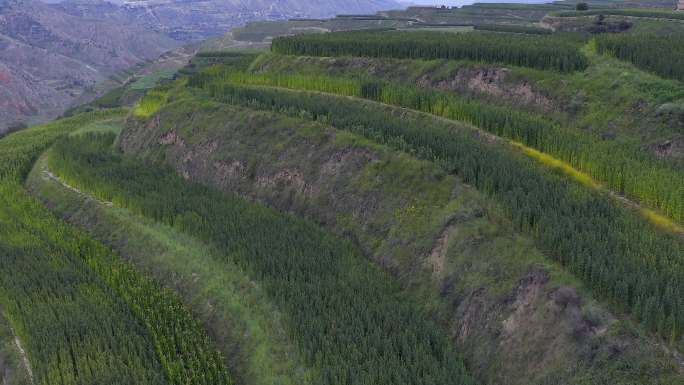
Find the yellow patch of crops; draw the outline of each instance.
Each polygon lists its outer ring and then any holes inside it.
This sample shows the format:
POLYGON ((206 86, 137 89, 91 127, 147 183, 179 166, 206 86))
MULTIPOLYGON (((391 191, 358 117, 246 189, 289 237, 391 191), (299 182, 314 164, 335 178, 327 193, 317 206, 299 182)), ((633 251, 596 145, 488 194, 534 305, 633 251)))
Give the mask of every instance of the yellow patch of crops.
POLYGON ((576 169, 569 164, 550 155, 539 151, 518 142, 510 141, 512 145, 522 150, 523 153, 532 158, 551 168, 559 170, 582 184, 598 190, 602 190, 602 186, 591 177, 591 176, 576 169))
POLYGON ((134 106, 133 111, 134 116, 141 118, 148 118, 157 112, 168 100, 168 94, 165 92, 154 90, 147 93, 144 97, 140 99, 138 103, 134 106))
MULTIPOLYGON (((610 191, 593 179, 591 176, 576 169, 569 164, 550 155, 527 146, 519 142, 509 141, 513 146, 520 149, 524 154, 532 158, 553 169, 556 169, 567 175, 576 181, 584 185, 599 191, 605 192, 610 194, 610 191)), ((659 228, 676 233, 684 234, 684 228, 669 218, 651 209, 644 208, 632 203, 638 207, 641 215, 659 228)))
POLYGON ((657 226, 665 230, 684 235, 684 228, 671 220, 667 217, 653 210, 645 208, 641 208, 640 213, 646 218, 657 226))

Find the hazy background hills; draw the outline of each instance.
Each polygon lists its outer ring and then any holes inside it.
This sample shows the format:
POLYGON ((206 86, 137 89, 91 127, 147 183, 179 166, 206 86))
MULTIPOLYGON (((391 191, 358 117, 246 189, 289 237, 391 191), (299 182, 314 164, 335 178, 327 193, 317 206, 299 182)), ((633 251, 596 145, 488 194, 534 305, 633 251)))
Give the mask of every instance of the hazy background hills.
POLYGON ((34 123, 53 118, 90 93, 96 84, 118 72, 146 60, 154 59, 164 52, 183 45, 226 33, 230 28, 250 21, 282 19, 294 17, 328 17, 343 13, 370 13, 385 9, 400 8, 399 4, 391 0, 354 0, 346 1, 324 0, 214 0, 198 1, 152 0, 117 2, 109 2, 98 0, 69 0, 50 4, 34 0, 0 0, 0 133, 15 125, 34 123))

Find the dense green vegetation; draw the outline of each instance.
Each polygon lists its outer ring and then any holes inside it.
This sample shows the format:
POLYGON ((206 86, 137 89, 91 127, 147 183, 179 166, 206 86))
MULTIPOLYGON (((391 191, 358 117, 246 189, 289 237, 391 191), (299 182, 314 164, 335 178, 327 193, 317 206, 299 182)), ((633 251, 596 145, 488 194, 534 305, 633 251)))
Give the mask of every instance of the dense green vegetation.
MULTIPOLYGON (((496 203, 439 169, 437 165, 388 148, 354 134, 305 119, 212 102, 204 98, 186 99, 161 110, 155 127, 139 122, 126 126, 120 145, 127 155, 139 156, 147 162, 162 161, 193 180, 250 196, 255 192, 262 203, 311 219, 359 245, 367 257, 378 263, 402 284, 403 290, 437 319, 443 331, 466 330, 472 317, 462 312, 475 302, 493 305, 476 329, 458 341, 457 348, 480 383, 520 385, 549 383, 570 385, 579 383, 600 384, 680 384, 673 363, 661 349, 650 344, 640 332, 637 338, 633 322, 622 319, 616 323, 573 277, 538 251, 528 237, 512 230, 511 223, 503 217, 496 203), (609 329, 603 335, 584 335, 577 339, 573 323, 556 322, 562 313, 542 318, 528 317, 508 335, 499 334, 500 319, 507 316, 512 305, 502 307, 494 304, 515 294, 522 278, 539 269, 548 270, 550 281, 529 308, 535 309, 560 287, 572 286, 582 292, 582 313, 591 314, 592 326, 609 329), (257 182, 284 169, 302 171, 302 178, 315 188, 302 191, 295 186, 280 185, 265 187, 257 182), (352 161, 333 175, 325 172, 320 161, 341 153, 369 156, 374 159, 358 170, 352 161), (437 268, 430 256, 435 240, 450 222, 453 228, 443 266, 437 268), (249 164, 249 177, 233 176, 229 185, 216 177, 220 175, 214 165, 225 162, 249 164), (526 337, 532 334, 554 339, 555 344, 529 343, 526 337), (552 349, 554 357, 540 365, 533 358, 552 349), (176 134, 175 144, 158 144, 170 129, 176 134), (599 347, 591 357, 583 354, 586 344, 599 347), (186 154, 194 154, 191 169, 184 162, 186 154), (204 151, 206 143, 220 143, 215 150, 204 151), (614 341, 624 347, 618 354, 612 348, 614 341), (472 291, 487 290, 483 296, 471 297, 472 291), (324 199, 332 194, 345 199, 324 199), (425 273, 422 262, 430 263, 425 273)), ((236 330, 234 322, 224 323, 215 315, 248 316, 240 310, 221 311, 235 299, 252 309, 270 301, 257 282, 248 278, 233 295, 229 276, 244 274, 227 256, 207 250, 208 243, 114 205, 99 203, 86 194, 78 194, 55 181, 39 177, 46 167, 42 157, 29 178, 29 191, 36 192, 36 185, 53 186, 36 194, 51 210, 111 246, 148 272, 191 298, 186 299, 223 352, 232 351, 231 339, 221 339, 222 331, 250 338, 259 332, 236 330), (249 298, 253 288, 260 294, 258 299, 249 298), (160 238, 169 247, 158 248, 160 238), (197 242, 205 245, 196 251, 197 242)), ((282 377, 266 382, 273 370, 268 357, 240 342, 239 356, 249 358, 259 376, 244 378, 238 368, 229 367, 237 383, 268 385, 275 383, 286 384, 282 377)), ((269 346, 283 346, 271 334, 264 337, 269 346)), ((432 117, 422 114, 428 125, 432 117)), ((283 318, 275 308, 274 317, 283 318)), ((294 379, 290 384, 305 384, 294 379)))
POLYGON ((163 81, 167 81, 173 78, 176 73, 176 69, 162 69, 149 74, 143 76, 138 79, 130 85, 130 90, 146 90, 151 88, 163 81))
MULTIPOLYGON (((0 300, 11 324, 27 350, 30 363, 38 384, 50 384, 55 378, 64 384, 81 384, 104 383, 118 384, 131 383, 165 384, 161 367, 143 326, 127 307, 81 260, 59 245, 40 239, 45 235, 27 225, 28 218, 16 218, 12 215, 16 209, 33 215, 38 208, 19 207, 6 199, 5 194, 18 194, 3 187, 2 205, 9 205, 0 212, 1 235, 3 240, 0 250, 4 263, 0 266, 2 294, 0 300)), ((32 223, 43 223, 40 218, 29 218, 32 223)))
MULTIPOLYGON (((4 338, 16 334, 28 352, 35 384, 331 384, 474 384, 444 327, 450 327, 478 377, 487 370, 549 381, 550 373, 499 359, 506 353, 525 355, 510 347, 495 349, 521 306, 516 305, 528 284, 541 287, 528 320, 568 302, 572 338, 556 340, 578 365, 556 366, 559 357, 549 358, 543 368, 574 368, 558 377, 584 383, 645 379, 679 384, 664 341, 677 350, 684 348, 684 242, 679 225, 657 226, 657 220, 670 221, 638 206, 651 207, 684 224, 684 177, 675 164, 649 155, 645 145, 583 130, 573 112, 555 110, 547 116, 494 101, 499 96, 465 95, 437 89, 437 82, 470 69, 509 66, 513 83, 544 79, 571 94, 599 75, 582 70, 595 67, 596 57, 624 70, 607 89, 616 89, 632 75, 647 78, 633 87, 657 88, 658 120, 675 119, 680 83, 636 70, 632 65, 667 78, 684 80, 678 61, 684 52, 680 34, 636 33, 598 36, 587 46, 584 36, 553 34, 532 26, 479 23, 472 34, 395 31, 395 24, 373 31, 300 35, 275 39, 273 51, 300 63, 328 62, 327 71, 309 73, 306 66, 286 72, 255 60, 257 52, 200 52, 180 74, 189 76, 152 87, 177 75, 159 72, 115 90, 84 108, 73 109, 71 118, 0 137, 0 359, 0 383, 2 379, 4 338), (283 164, 273 158, 235 155, 244 149, 253 153, 299 152, 300 143, 319 149, 329 140, 337 157, 359 142, 369 163, 355 180, 346 177, 336 192, 301 198, 291 187, 257 187, 263 163, 283 164), (203 139, 234 126, 262 129, 252 135, 230 131, 231 148, 215 135, 216 157, 231 155, 244 183, 295 206, 309 203, 309 211, 277 211, 203 185, 191 183, 166 166, 150 163, 155 159, 180 168, 175 159, 202 161, 203 139), (373 198, 402 201, 381 220, 366 223, 342 210, 320 220, 351 240, 344 241, 289 212, 314 219, 315 206, 365 187, 390 175, 397 179, 378 190, 373 198), (438 181, 447 203, 402 196, 386 198, 396 187, 417 190, 400 166, 386 162, 372 151, 419 159, 426 182, 438 181), (84 215, 89 236, 59 220, 24 191, 25 176, 43 153, 30 178, 47 195, 60 189, 62 197, 42 196, 51 211, 66 217, 84 215), (126 119, 131 131, 118 138, 127 111, 122 109, 74 114, 133 101, 129 88, 143 96, 126 119), (113 146, 119 140, 140 140, 142 160, 125 156, 113 146), (407 82, 382 74, 381 59, 410 77, 419 66, 423 72, 407 82), (576 289, 590 290, 618 313, 616 318, 582 294, 561 292, 576 289), (524 241, 489 245, 488 253, 479 254, 494 234, 524 241), (468 307, 477 302, 487 321, 480 326, 468 307), (654 342, 621 313, 626 313, 659 338, 654 342), (443 59, 447 70, 416 80, 438 67, 430 59, 443 59), (356 69, 341 68, 356 56, 366 57, 356 69), (483 202, 450 212, 474 195, 483 202), (358 249, 382 264, 387 273, 367 261, 358 249), (285 132, 280 139, 267 138, 268 128, 285 132), (649 348, 618 347, 648 340, 649 348), (95 214, 84 212, 85 204, 102 209, 95 214), (372 66, 374 75, 351 76, 372 66), (475 333, 462 337, 461 322, 475 333), (334 60, 304 56, 351 56, 334 60), (513 313, 499 330, 501 315, 513 313), (143 138, 126 137, 138 128, 143 138), (258 124, 272 117, 273 125, 258 124)), ((472 9, 428 11, 439 17, 485 17, 488 12, 530 12, 529 17, 557 5, 488 5, 472 9)), ((406 22, 409 18, 349 14, 340 20, 406 22)), ((666 17, 664 11, 614 10, 618 16, 666 17)), ((233 172, 207 155, 204 172, 233 172)), ((638 93, 623 102, 638 114, 646 114, 638 93)), ((544 323, 514 326, 519 337, 544 323)))
POLYGON ((84 262, 57 245, 41 240, 45 236, 43 227, 52 225, 49 218, 25 196, 18 183, 30 166, 33 159, 56 137, 71 130, 71 125, 79 122, 74 118, 62 123, 23 131, 4 138, 1 142, 2 170, 0 224, 3 260, 1 265, 0 286, 2 290, 0 301, 10 323, 25 346, 37 384, 49 383, 50 378, 60 378, 63 384, 86 384, 100 381, 110 382, 113 373, 121 383, 139 381, 150 383, 163 383, 160 364, 151 350, 144 329, 123 302, 86 267, 84 262), (79 370, 88 375, 76 380, 75 375, 79 370))
POLYGON ((167 102, 168 96, 166 91, 157 89, 153 89, 145 94, 136 104, 133 110, 133 114, 139 117, 149 117, 160 108, 163 104, 167 102))
POLYGON ((233 68, 238 68, 246 70, 258 55, 258 51, 250 50, 230 50, 228 51, 207 51, 199 52, 185 67, 181 68, 178 72, 179 75, 191 75, 209 66, 221 64, 230 66, 233 68))
POLYGON ((101 244, 61 222, 25 193, 20 184, 38 155, 56 140, 81 126, 101 120, 119 117, 126 111, 116 110, 82 115, 18 132, 0 140, 0 249, 4 259, 0 267, 0 303, 12 327, 26 347, 36 384, 94 384, 127 384, 134 383, 157 384, 231 384, 220 355, 213 350, 202 327, 181 304, 175 295, 143 276, 101 244))
POLYGON ((142 167, 139 162, 110 152, 112 136, 98 138, 78 137, 58 142, 49 159, 50 167, 71 184, 87 190, 98 196, 216 244, 226 254, 235 256, 241 266, 262 285, 285 316, 287 326, 309 363, 318 369, 320 384, 362 384, 373 383, 412 384, 472 384, 448 340, 436 326, 427 321, 418 306, 399 296, 399 287, 357 253, 349 243, 341 241, 309 223, 245 201, 240 198, 205 187, 188 183, 169 169, 142 167))
POLYGON ((533 26, 523 25, 490 24, 483 24, 481 25, 475 25, 474 28, 476 30, 497 32, 512 33, 531 34, 548 35, 554 33, 551 29, 533 26))
POLYGON ((602 8, 600 9, 595 9, 584 11, 564 11, 550 14, 553 16, 562 17, 579 17, 584 16, 609 15, 647 18, 684 20, 684 13, 659 9, 620 9, 602 8))
POLYGON ((681 265, 683 248, 681 239, 660 232, 636 214, 622 207, 606 196, 594 193, 543 170, 527 159, 516 156, 498 143, 485 143, 471 130, 455 130, 448 123, 413 121, 404 115, 390 115, 376 104, 328 95, 223 84, 210 89, 213 97, 224 102, 284 112, 323 121, 336 127, 350 130, 373 139, 437 162, 504 204, 518 229, 532 234, 542 248, 580 277, 600 296, 609 299, 622 309, 628 310, 649 328, 675 341, 681 335, 684 318, 684 305, 680 299, 684 291, 681 265))
MULTIPOLYGON (((206 243, 170 227, 134 214, 128 210, 93 199, 90 195, 75 191, 56 179, 44 177, 47 167, 47 156, 42 156, 26 180, 27 189, 55 214, 87 232, 92 237, 115 249, 118 254, 124 255, 139 269, 178 293, 195 316, 200 320, 218 349, 222 352, 235 383, 257 385, 306 385, 311 383, 310 368, 304 367, 294 343, 287 338, 278 311, 262 290, 234 261, 206 243)), ((2 323, 0 318, 0 341, 2 341, 2 323)), ((108 132, 105 127, 100 133, 108 132)))
POLYGON ((682 66, 682 58, 684 58, 684 33, 660 34, 633 33, 631 34, 614 34, 602 35, 596 38, 596 47, 599 53, 610 54, 620 59, 628 61, 640 68, 657 74, 664 77, 684 81, 684 66, 682 66))
POLYGON ((444 9, 433 7, 409 7, 405 10, 386 11, 382 13, 394 17, 414 17, 428 23, 455 23, 475 25, 482 24, 511 24, 532 23, 540 21, 543 17, 551 11, 568 9, 572 5, 566 4, 518 4, 498 3, 492 4, 482 3, 470 4, 458 8, 454 7, 444 9))
POLYGON ((664 162, 637 149, 601 140, 593 135, 559 125, 538 115, 462 97, 453 93, 426 89, 374 80, 364 80, 311 75, 247 74, 233 71, 229 68, 214 67, 189 79, 188 86, 208 88, 211 92, 222 87, 223 83, 261 85, 328 92, 342 95, 360 97, 421 111, 469 123, 495 134, 519 142, 555 156, 569 163, 578 169, 589 174, 614 191, 639 201, 645 205, 661 210, 676 221, 684 222, 684 180, 680 173, 664 162))
POLYGON ((491 63, 498 63, 569 72, 585 69, 588 63, 586 57, 579 51, 579 47, 573 39, 568 39, 561 35, 547 36, 496 34, 485 32, 462 34, 447 34, 435 32, 399 32, 395 31, 383 33, 363 32, 356 31, 324 34, 307 34, 274 39, 272 46, 273 52, 290 55, 321 56, 355 56, 424 59, 466 59, 491 63))

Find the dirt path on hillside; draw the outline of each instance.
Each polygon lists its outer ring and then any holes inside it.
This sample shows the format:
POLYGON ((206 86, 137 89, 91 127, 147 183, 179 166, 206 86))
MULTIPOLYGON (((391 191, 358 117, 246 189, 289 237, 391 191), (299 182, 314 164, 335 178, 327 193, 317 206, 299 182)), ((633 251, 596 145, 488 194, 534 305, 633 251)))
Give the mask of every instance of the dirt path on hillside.
MULTIPOLYGON (((21 363, 26 373, 30 384, 34 384, 34 378, 30 362, 27 354, 23 346, 19 337, 9 323, 0 307, 0 315, 3 319, 3 323, 10 333, 21 363)), ((12 374, 13 369, 19 369, 17 368, 3 366, 5 363, 0 355, 0 385, 13 385, 9 382, 9 378, 15 377, 12 374), (7 377, 8 373, 10 377, 7 377)))
POLYGON ((109 201, 105 201, 97 199, 91 195, 86 193, 75 187, 70 185, 57 176, 52 173, 47 167, 47 165, 42 165, 42 174, 46 179, 55 181, 64 187, 82 196, 95 200, 100 203, 109 207, 113 206, 113 203, 109 201))
POLYGON ((426 262, 433 272, 433 278, 438 279, 443 273, 448 249, 449 241, 456 230, 456 226, 452 218, 445 226, 437 238, 434 244, 431 252, 426 262))
POLYGON ((11 331, 14 335, 14 341, 20 356, 23 365, 25 369, 28 376, 29 381, 32 385, 34 382, 34 378, 29 359, 27 354, 23 347, 19 338, 14 332, 14 330, 11 331))

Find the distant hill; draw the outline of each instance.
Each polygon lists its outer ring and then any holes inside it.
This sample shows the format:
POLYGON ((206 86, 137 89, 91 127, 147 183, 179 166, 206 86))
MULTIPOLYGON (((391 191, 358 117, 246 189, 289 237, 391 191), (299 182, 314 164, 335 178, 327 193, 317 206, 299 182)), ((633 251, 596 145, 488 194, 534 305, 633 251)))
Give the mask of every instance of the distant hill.
POLYGON ((19 122, 29 123, 55 117, 71 105, 73 101, 98 82, 117 72, 142 61, 155 58, 164 52, 179 45, 176 41, 133 22, 117 19, 109 20, 81 17, 65 12, 59 8, 39 2, 30 1, 12 1, 0 3, 0 131, 19 122))
POLYGON ((123 2, 123 6, 151 27, 162 31, 176 39, 183 40, 197 40, 224 33, 234 26, 257 20, 274 20, 295 17, 331 17, 341 13, 372 13, 382 10, 401 8, 399 4, 392 0, 352 0, 348 1, 328 0, 216 0, 185 1, 179 0, 134 0, 123 2))
POLYGON ((95 84, 135 64, 158 57, 162 53, 179 46, 224 34, 232 27, 251 21, 281 19, 292 17, 324 17, 342 13, 366 13, 400 6, 392 0, 356 0, 341 2, 333 0, 261 0, 251 1, 229 0, 186 1, 166 0, 111 2, 96 0, 73 0, 51 4, 34 0, 0 0, 0 132, 19 123, 35 123, 56 117, 76 101, 81 102, 95 84))
POLYGON ((196 41, 223 34, 233 27, 252 21, 261 20, 277 20, 295 17, 332 17, 338 14, 355 13, 372 13, 382 10, 402 8, 400 4, 392 0, 354 0, 348 1, 326 0, 159 0, 136 0, 107 2, 99 0, 68 0, 54 4, 55 6, 70 14, 82 17, 106 18, 121 20, 134 20, 150 29, 164 34, 178 41, 196 41))

